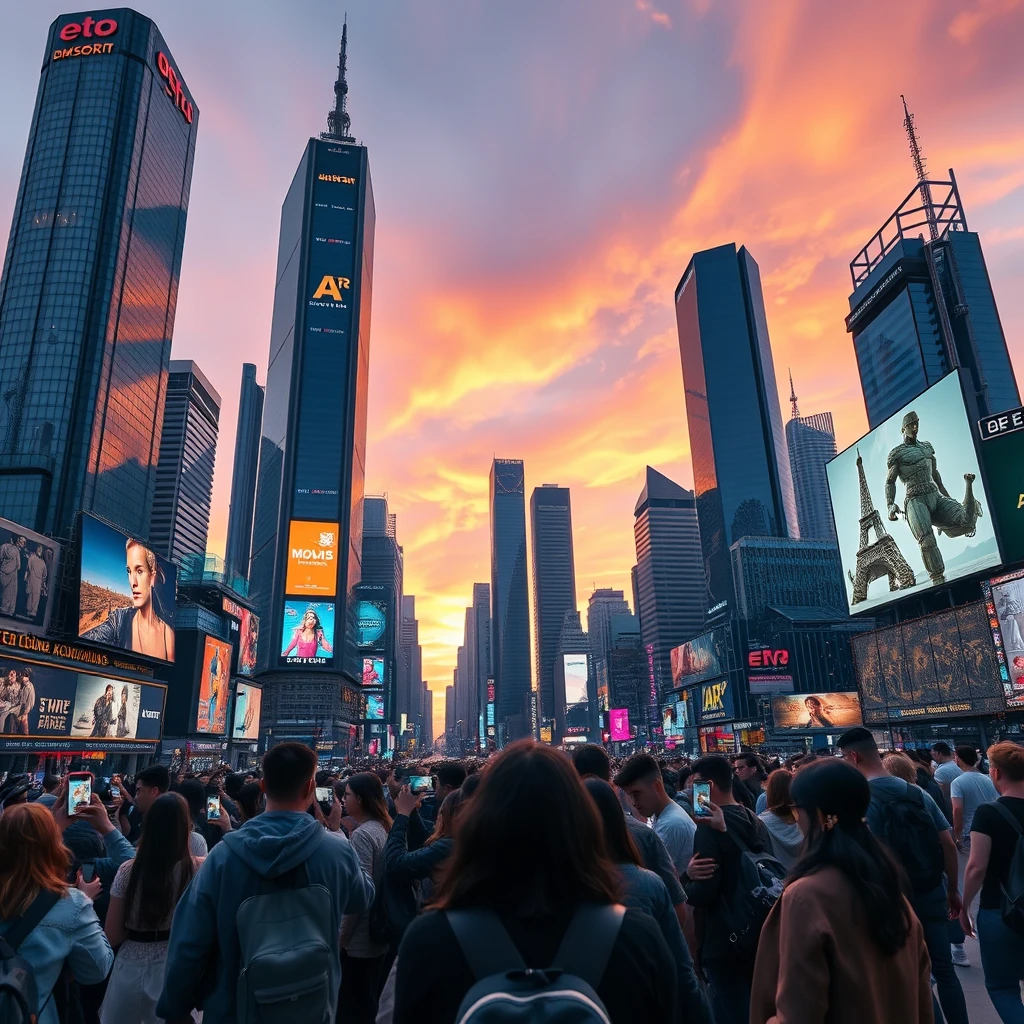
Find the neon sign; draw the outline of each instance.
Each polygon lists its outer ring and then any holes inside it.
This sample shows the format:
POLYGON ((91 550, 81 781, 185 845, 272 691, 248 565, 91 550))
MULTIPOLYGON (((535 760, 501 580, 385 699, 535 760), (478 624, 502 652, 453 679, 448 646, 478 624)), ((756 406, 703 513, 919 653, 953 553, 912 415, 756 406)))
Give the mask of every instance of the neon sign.
POLYGON ((194 111, 193 104, 186 96, 182 85, 174 68, 166 55, 162 52, 158 52, 156 56, 158 71, 165 82, 164 93, 172 99, 176 107, 182 114, 189 124, 193 123, 194 111))
POLYGON ((106 37, 115 34, 118 26, 116 20, 108 18, 96 20, 90 16, 86 16, 81 23, 69 23, 63 26, 59 34, 60 39, 65 42, 70 42, 78 38, 106 37))

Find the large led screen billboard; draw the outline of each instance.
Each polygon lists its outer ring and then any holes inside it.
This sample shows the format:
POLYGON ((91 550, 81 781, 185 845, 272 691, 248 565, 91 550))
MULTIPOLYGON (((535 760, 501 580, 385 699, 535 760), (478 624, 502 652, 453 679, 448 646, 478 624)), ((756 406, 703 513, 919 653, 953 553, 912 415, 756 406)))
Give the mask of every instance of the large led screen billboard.
POLYGON ((207 636, 204 641, 195 731, 215 735, 223 735, 227 728, 227 712, 230 687, 230 673, 232 646, 227 642, 207 636))
POLYGON ((335 604, 331 602, 313 602, 286 600, 284 604, 281 635, 282 639, 281 660, 286 664, 309 665, 328 667, 333 666, 335 637, 335 604))
POLYGON ((57 594, 60 575, 61 546, 50 539, 27 529, 7 519, 0 518, 0 626, 35 633, 44 633, 48 624, 53 603, 51 596, 57 594))
POLYGON ((238 674, 249 677, 255 674, 257 662, 260 622, 259 617, 248 609, 242 609, 240 625, 237 665, 238 674))
POLYGON ((367 693, 365 696, 365 719, 369 721, 383 721, 384 717, 384 697, 383 693, 367 693))
POLYGON ((722 674, 727 670, 727 634, 725 629, 719 628, 703 634, 671 650, 670 657, 673 689, 690 686, 722 674))
POLYGON ((955 371, 941 380, 827 464, 827 475, 850 612, 864 612, 910 595, 999 564, 1000 556, 993 526, 992 510, 983 484, 973 432, 966 413, 959 377, 955 371))
POLYGON ((996 651, 1000 679, 1002 684, 1007 707, 1016 710, 1024 708, 1024 569, 991 580, 983 586, 986 600, 986 609, 996 651))
POLYGON ((362 660, 362 672, 361 681, 362 685, 367 687, 384 685, 385 679, 385 663, 383 657, 364 657, 362 660))
POLYGON ((863 725, 859 695, 855 692, 829 692, 825 693, 776 695, 772 699, 771 704, 775 728, 781 730, 843 729, 863 725))
POLYGON ((611 709, 609 713, 610 729, 610 739, 615 742, 626 741, 630 740, 630 729, 628 709, 611 709))
POLYGON ((382 648, 385 642, 387 623, 387 610, 384 601, 358 600, 356 608, 356 638, 357 646, 361 648, 382 648))
POLYGON ((82 639, 168 662, 174 662, 177 567, 141 542, 84 513, 79 520, 81 559, 78 634, 82 639))
POLYGON ((1024 419, 1024 408, 979 422, 980 438, 979 451, 986 474, 986 485, 999 538, 1003 563, 1008 565, 1024 561, 1024 428, 1016 425, 1024 419), (997 430, 1008 421, 1013 429, 992 435, 992 428, 997 430))
POLYGON ((586 732, 589 727, 588 673, 588 658, 586 654, 562 654, 565 689, 565 703, 566 731, 572 733, 586 732))
POLYGON ((250 683, 238 681, 236 688, 231 733, 231 740, 254 740, 258 738, 259 732, 262 698, 262 689, 250 683))
POLYGON ((337 564, 339 527, 337 522, 315 522, 292 520, 290 524, 288 555, 286 575, 286 593, 290 595, 316 595, 324 597, 336 596, 337 576, 337 564))

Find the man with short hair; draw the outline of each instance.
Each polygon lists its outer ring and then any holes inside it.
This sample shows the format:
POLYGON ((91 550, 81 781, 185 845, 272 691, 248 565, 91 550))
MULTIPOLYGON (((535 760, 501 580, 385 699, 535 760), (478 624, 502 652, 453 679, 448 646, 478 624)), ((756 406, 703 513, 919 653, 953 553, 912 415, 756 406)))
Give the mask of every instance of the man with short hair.
POLYGON ((749 800, 741 799, 742 803, 759 813, 766 808, 766 798, 764 808, 758 806, 759 799, 764 796, 763 777, 763 772, 760 761, 754 753, 746 752, 737 756, 734 761, 735 774, 739 783, 749 796, 749 800))
POLYGON ((957 764, 950 746, 942 740, 932 745, 931 750, 931 756, 936 765, 933 777, 942 790, 943 796, 948 809, 951 799, 951 785, 953 780, 961 774, 961 770, 957 764))
POLYGON ((374 883, 361 869, 353 848, 340 832, 330 832, 308 812, 315 799, 316 753, 302 744, 287 742, 274 745, 263 758, 263 777, 260 784, 266 798, 266 811, 229 833, 212 850, 175 909, 167 956, 164 985, 156 1010, 158 1016, 171 1021, 185 1020, 201 1001, 205 1024, 233 1024, 237 1017, 236 994, 242 965, 237 922, 238 907, 247 899, 260 893, 263 886, 304 866, 307 885, 326 888, 331 904, 331 934, 325 936, 331 956, 326 991, 331 1021, 335 1020, 341 973, 339 937, 343 914, 367 912, 373 902, 374 883))
POLYGON ((958 880, 958 859, 949 824, 942 811, 927 792, 887 773, 882 763, 876 742, 869 729, 859 726, 842 733, 837 744, 844 759, 855 766, 868 781, 872 793, 866 821, 872 832, 887 845, 909 876, 912 887, 911 904, 922 925, 938 994, 934 1010, 936 1021, 945 1018, 947 1024, 968 1024, 966 1002, 952 962, 948 921, 960 913, 961 903, 958 880), (925 881, 929 856, 938 868, 934 883, 925 881), (905 846, 913 849, 901 855, 901 848, 905 846), (901 805, 909 809, 901 813, 896 809, 901 805))
POLYGON ((17 707, 12 709, 12 713, 16 715, 15 733, 28 736, 29 732, 29 724, 28 720, 29 712, 34 708, 36 700, 36 693, 32 678, 32 668, 28 665, 24 665, 21 670, 18 692, 18 702, 17 707))
POLYGON ((52 807, 56 801, 56 792, 60 784, 60 778, 56 775, 48 773, 44 775, 42 782, 42 792, 37 801, 41 806, 52 807))
POLYGON ((141 835, 143 817, 157 797, 169 791, 170 779, 168 768, 163 765, 155 764, 142 769, 135 775, 135 794, 134 799, 118 776, 111 781, 120 787, 122 800, 118 810, 118 824, 122 832, 133 846, 137 844, 141 835))
POLYGON ((435 790, 433 795, 428 795, 423 801, 419 811, 421 817, 425 825, 432 829, 441 805, 446 797, 460 788, 466 777, 466 768, 458 761, 448 761, 439 765, 434 776, 435 780, 435 790))

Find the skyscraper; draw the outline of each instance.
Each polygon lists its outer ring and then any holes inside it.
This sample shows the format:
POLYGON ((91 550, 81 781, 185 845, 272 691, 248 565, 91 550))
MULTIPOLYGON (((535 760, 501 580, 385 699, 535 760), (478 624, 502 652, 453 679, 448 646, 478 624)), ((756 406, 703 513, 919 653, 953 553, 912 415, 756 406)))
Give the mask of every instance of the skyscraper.
POLYGON ((466 620, 464 642, 467 654, 467 678, 470 691, 468 702, 467 736, 477 737, 478 743, 486 739, 485 723, 482 715, 487 703, 487 679, 490 673, 490 586, 485 583, 473 583, 473 605, 466 610, 466 620))
POLYGON ((225 562, 230 576, 248 579, 252 542, 252 529, 257 480, 264 400, 264 388, 256 382, 256 365, 251 363, 243 363, 228 521, 225 562))
POLYGON ((905 125, 919 182, 850 264, 853 286, 846 326, 853 339, 869 427, 873 428, 955 368, 965 368, 973 386, 967 394, 970 415, 979 418, 1019 406, 1020 397, 978 234, 969 230, 952 168, 947 181, 928 179, 913 120, 904 102, 905 125))
POLYGON ((374 228, 374 209, 367 151, 350 136, 346 101, 347 26, 342 38, 335 107, 328 116, 329 132, 308 141, 283 205, 253 536, 250 588, 268 635, 264 701, 277 725, 273 736, 307 737, 311 723, 323 718, 323 729, 347 733, 350 704, 338 683, 356 684, 360 674, 352 592, 361 577, 362 513, 374 228), (295 632, 312 611, 320 623, 325 641, 307 655, 296 653, 295 632))
POLYGON ((499 726, 504 725, 507 739, 515 739, 529 735, 528 696, 531 690, 530 633, 527 574, 524 461, 494 458, 490 475, 491 625, 491 658, 496 691, 496 715, 499 726))
POLYGON ((546 484, 532 492, 530 507, 532 554, 534 633, 536 639, 535 676, 539 700, 539 712, 541 720, 554 720, 557 707, 554 691, 554 672, 558 641, 567 611, 576 611, 576 594, 570 496, 569 488, 546 484))
POLYGON ((670 650, 700 632, 705 618, 706 594, 698 517, 693 494, 648 466, 644 486, 636 505, 634 530, 637 559, 636 575, 640 620, 643 642, 653 646, 658 686, 671 688, 670 650))
POLYGON ((195 362, 190 360, 172 360, 170 364, 150 531, 151 546, 159 553, 178 562, 186 555, 206 553, 221 404, 220 396, 195 362))
POLYGON ((85 15, 61 15, 50 28, 0 285, 0 493, 0 514, 38 530, 69 538, 77 511, 88 510, 141 537, 149 531, 199 110, 154 22, 126 8, 85 15))
POLYGON ((822 539, 836 541, 835 526, 832 515, 825 466, 837 454, 836 441, 831 412, 827 412, 801 417, 791 374, 790 375, 792 414, 786 425, 786 437, 797 509, 800 539, 822 539))
POLYGON ((605 659, 612 645, 611 622, 612 617, 618 615, 630 615, 629 603, 625 600, 623 591, 609 588, 599 588, 594 590, 589 599, 587 616, 587 631, 590 639, 591 651, 596 664, 605 659))
POLYGON ((674 293, 697 510, 710 606, 724 610, 733 601, 729 546, 742 536, 798 536, 797 513, 758 268, 747 250, 728 244, 694 254, 674 293))
POLYGON ((420 736, 429 748, 435 738, 426 723, 432 713, 430 695, 428 690, 426 703, 423 704, 422 649, 419 643, 418 626, 415 607, 415 596, 403 594, 401 604, 400 642, 403 651, 396 692, 396 712, 394 716, 400 726, 402 713, 407 716, 407 728, 411 727, 414 739, 419 726, 420 736))
POLYGON ((596 684, 588 634, 583 630, 579 612, 574 608, 566 610, 557 641, 553 678, 554 695, 557 703, 554 718, 557 739, 581 742, 596 730, 597 716, 596 684))

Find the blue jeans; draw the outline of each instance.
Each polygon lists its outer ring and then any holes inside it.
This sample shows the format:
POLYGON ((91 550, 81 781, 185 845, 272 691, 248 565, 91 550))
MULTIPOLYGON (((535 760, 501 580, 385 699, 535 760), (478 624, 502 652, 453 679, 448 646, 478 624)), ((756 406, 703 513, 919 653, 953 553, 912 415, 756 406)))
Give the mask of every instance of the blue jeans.
POLYGON ((1024 1024, 1024 1004, 1021 999, 1020 981, 1024 979, 1024 936, 1010 929, 1003 923, 1000 910, 980 909, 977 913, 976 921, 986 988, 990 999, 1003 1024, 1024 1024))
POLYGON ((749 1024, 753 964, 741 960, 717 959, 703 960, 703 966, 706 972, 710 991, 713 1014, 716 1024, 749 1024))
POLYGON ((937 890, 912 900, 913 908, 921 923, 925 941, 931 960, 931 969, 938 997, 935 1007, 935 1020, 940 1023, 944 1018, 947 1024, 969 1024, 966 1002, 951 956, 947 906, 944 886, 940 886, 937 890))

